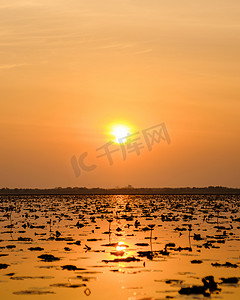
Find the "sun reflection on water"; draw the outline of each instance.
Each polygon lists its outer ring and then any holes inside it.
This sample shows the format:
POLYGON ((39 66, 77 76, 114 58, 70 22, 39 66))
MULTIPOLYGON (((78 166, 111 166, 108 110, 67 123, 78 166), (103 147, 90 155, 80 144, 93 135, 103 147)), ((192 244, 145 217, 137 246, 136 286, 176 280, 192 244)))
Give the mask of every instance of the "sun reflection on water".
POLYGON ((116 245, 116 250, 120 252, 121 251, 125 251, 127 247, 128 246, 123 243, 125 242, 119 242, 117 246, 116 245))

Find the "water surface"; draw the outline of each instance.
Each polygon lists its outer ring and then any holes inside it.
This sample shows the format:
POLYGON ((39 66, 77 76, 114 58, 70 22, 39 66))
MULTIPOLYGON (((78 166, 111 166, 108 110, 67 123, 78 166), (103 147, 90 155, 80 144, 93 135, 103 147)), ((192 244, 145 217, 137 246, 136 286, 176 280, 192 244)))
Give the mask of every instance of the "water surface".
POLYGON ((222 196, 208 195, 196 196, 176 195, 172 196, 140 195, 132 196, 121 195, 89 196, 2 196, 0 212, 0 291, 1 299, 50 299, 54 300, 77 299, 121 300, 160 299, 204 299, 204 294, 180 295, 181 288, 203 285, 202 278, 212 275, 219 289, 210 292, 212 299, 240 299, 239 283, 223 283, 223 278, 240 277, 240 254, 239 231, 240 227, 239 196, 222 196))

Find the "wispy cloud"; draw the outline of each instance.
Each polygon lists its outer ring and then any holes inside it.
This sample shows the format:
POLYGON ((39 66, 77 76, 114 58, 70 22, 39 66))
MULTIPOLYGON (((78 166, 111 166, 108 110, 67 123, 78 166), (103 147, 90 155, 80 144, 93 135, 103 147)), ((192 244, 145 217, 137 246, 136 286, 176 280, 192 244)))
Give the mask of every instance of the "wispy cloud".
POLYGON ((132 43, 112 43, 111 44, 107 44, 100 46, 98 46, 94 49, 120 49, 133 48, 135 45, 132 43))
POLYGON ((20 67, 30 65, 26 63, 22 63, 20 64, 6 64, 0 65, 0 70, 17 68, 20 67))
POLYGON ((2 1, 0 4, 0 9, 6 9, 19 8, 24 7, 22 8, 29 7, 33 7, 44 6, 42 5, 44 4, 37 1, 27 0, 23 1, 25 0, 18 1, 20 0, 12 0, 10 1, 2 1))
POLYGON ((142 50, 136 52, 135 54, 142 54, 149 53, 153 51, 153 49, 149 49, 151 48, 142 50))

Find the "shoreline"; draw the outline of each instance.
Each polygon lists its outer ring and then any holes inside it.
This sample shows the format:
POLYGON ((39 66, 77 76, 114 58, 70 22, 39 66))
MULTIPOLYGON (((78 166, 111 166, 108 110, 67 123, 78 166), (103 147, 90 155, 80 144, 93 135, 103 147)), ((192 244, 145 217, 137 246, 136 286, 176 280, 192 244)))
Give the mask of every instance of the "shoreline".
POLYGON ((17 188, 13 189, 5 188, 0 189, 0 195, 55 195, 240 195, 240 188, 215 187, 211 187, 195 188, 196 187, 191 188, 187 187, 188 188, 110 188, 112 189, 96 188, 75 187, 73 188, 69 187, 65 188, 51 188, 47 189, 29 188, 30 189, 17 188))

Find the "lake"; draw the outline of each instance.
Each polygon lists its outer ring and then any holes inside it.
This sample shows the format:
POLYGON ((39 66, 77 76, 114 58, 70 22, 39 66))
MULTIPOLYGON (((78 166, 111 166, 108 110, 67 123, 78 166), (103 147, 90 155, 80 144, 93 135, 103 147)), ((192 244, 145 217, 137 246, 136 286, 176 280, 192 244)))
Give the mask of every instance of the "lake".
POLYGON ((235 300, 240 299, 240 241, 239 236, 240 230, 239 196, 235 195, 107 195, 45 196, 0 196, 0 298, 4 300, 20 299, 69 300, 81 299, 116 300, 199 299, 205 298, 235 300))

